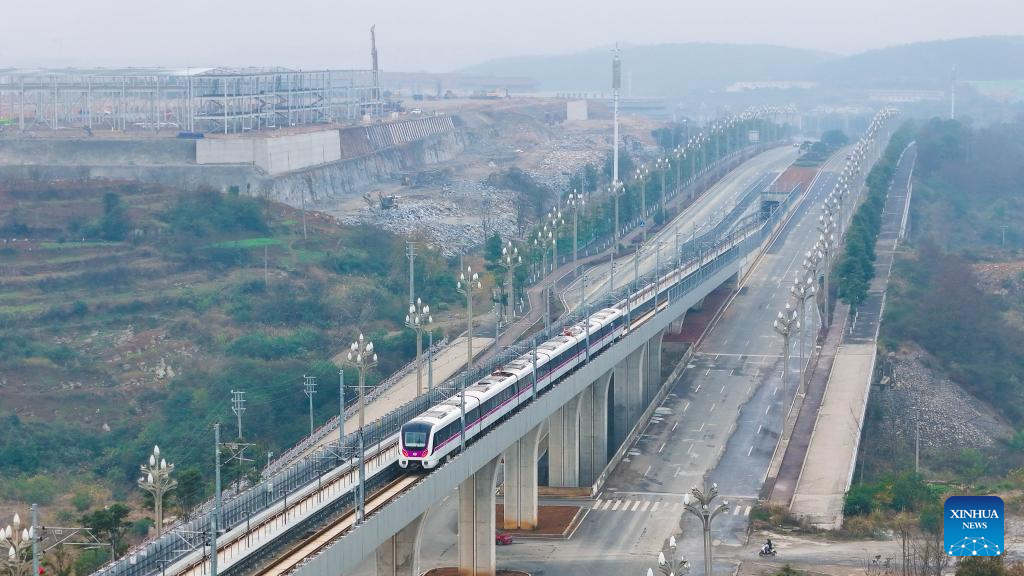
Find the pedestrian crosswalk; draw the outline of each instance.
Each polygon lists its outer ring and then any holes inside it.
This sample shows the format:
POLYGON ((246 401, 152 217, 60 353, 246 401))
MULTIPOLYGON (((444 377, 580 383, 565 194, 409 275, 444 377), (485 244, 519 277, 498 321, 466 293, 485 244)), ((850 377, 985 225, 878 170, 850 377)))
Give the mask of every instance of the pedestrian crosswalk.
MULTIPOLYGON (((592 511, 626 512, 673 513, 681 513, 684 508, 681 498, 672 500, 660 499, 632 498, 597 498, 591 507, 592 511)), ((741 502, 729 505, 729 510, 724 513, 736 516, 749 516, 752 509, 752 504, 741 502)))

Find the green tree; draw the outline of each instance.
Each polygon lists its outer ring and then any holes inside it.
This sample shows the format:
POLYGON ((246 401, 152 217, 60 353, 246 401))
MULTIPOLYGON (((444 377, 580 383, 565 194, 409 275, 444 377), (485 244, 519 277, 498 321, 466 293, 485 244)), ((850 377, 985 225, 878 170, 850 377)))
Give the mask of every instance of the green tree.
POLYGON ((103 198, 103 204, 104 212, 99 225, 101 238, 110 241, 119 241, 124 240, 128 233, 130 226, 130 222, 127 216, 119 195, 113 192, 107 192, 103 198))
POLYGON ((104 564, 110 560, 109 550, 105 548, 95 548, 93 549, 87 549, 82 551, 75 560, 73 564, 74 572, 77 576, 86 576, 95 572, 104 564))
POLYGON ((177 479, 178 483, 175 493, 180 507, 183 514, 188 514, 202 499, 204 495, 204 488, 202 476, 198 468, 193 466, 185 469, 180 472, 177 479))
POLYGON ((967 557, 962 559, 959 563, 955 572, 956 576, 1003 576, 1006 572, 1002 557, 967 557))
POLYGON ((81 520, 83 525, 91 530, 97 538, 111 543, 116 555, 121 555, 125 546, 123 540, 124 534, 130 525, 126 519, 131 510, 128 506, 121 503, 115 503, 103 509, 97 510, 83 516, 81 520))

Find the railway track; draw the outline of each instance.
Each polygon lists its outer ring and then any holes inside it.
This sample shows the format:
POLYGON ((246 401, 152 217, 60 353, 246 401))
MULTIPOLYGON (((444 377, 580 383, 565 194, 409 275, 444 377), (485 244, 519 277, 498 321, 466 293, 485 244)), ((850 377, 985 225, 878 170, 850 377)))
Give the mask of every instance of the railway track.
MULTIPOLYGON (((356 521, 356 510, 351 510, 320 529, 315 535, 304 539, 252 574, 256 576, 284 576, 304 560, 315 555, 321 550, 352 527, 356 521)), ((397 478, 373 494, 364 506, 367 515, 387 504, 403 492, 421 480, 422 476, 411 474, 406 474, 397 478)))

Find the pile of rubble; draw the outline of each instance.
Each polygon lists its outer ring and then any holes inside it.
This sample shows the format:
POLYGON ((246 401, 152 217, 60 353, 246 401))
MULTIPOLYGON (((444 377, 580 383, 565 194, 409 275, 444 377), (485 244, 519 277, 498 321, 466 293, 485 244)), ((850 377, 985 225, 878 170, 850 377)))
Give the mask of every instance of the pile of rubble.
POLYGON ((510 237, 515 231, 514 212, 509 194, 480 183, 464 180, 454 180, 436 195, 429 198, 402 198, 395 208, 385 210, 365 208, 357 212, 340 215, 338 221, 346 225, 369 224, 398 235, 420 237, 447 257, 464 254, 481 245, 485 239, 485 226, 487 235, 497 232, 504 237, 510 237))
POLYGON ((927 354, 920 350, 888 355, 886 362, 891 379, 882 392, 882 403, 887 424, 895 438, 910 446, 914 443, 916 426, 920 425, 921 449, 935 453, 957 453, 967 447, 982 448, 992 446, 997 439, 1009 437, 1014 431, 980 401, 954 382, 935 373, 926 363, 927 354))

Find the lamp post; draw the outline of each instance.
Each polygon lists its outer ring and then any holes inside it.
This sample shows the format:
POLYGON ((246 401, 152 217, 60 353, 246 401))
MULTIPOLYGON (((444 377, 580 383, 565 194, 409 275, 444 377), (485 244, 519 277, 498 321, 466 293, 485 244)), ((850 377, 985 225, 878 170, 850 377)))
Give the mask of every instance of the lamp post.
POLYGON ((785 417, 785 404, 788 393, 788 379, 790 355, 790 339, 793 333, 800 329, 800 322, 791 306, 787 301, 784 312, 780 311, 773 323, 773 329, 783 337, 784 349, 783 356, 784 360, 783 369, 783 381, 782 386, 783 392, 780 410, 780 438, 781 440, 785 417))
POLYGON ((812 278, 807 275, 802 281, 798 273, 794 283, 791 289, 791 293, 799 304, 800 348, 800 390, 805 389, 806 383, 805 367, 806 363, 804 354, 805 340, 804 331, 807 325, 805 316, 806 310, 806 302, 816 296, 816 287, 812 278))
POLYGON ((405 318, 405 325, 415 331, 416 337, 416 345, 417 397, 423 393, 422 378, 422 336, 424 329, 429 329, 429 325, 433 322, 429 306, 422 303, 421 298, 416 298, 415 303, 410 305, 408 312, 405 318))
POLYGON ((542 229, 538 231, 534 241, 535 248, 540 250, 542 255, 542 269, 540 277, 542 278, 548 273, 547 266, 547 247, 549 243, 555 243, 554 234, 547 225, 544 225, 542 229))
MULTIPOLYGON (((546 225, 542 231, 538 231, 538 235, 534 240, 535 249, 539 249, 542 254, 542 267, 546 269, 546 262, 547 244, 552 241, 553 236, 546 225)), ((544 321, 545 329, 548 329, 550 324, 550 288, 546 285, 543 290, 545 305, 544 321)), ((543 273, 540 280, 543 284, 543 273)))
POLYGON ((717 483, 713 483, 710 489, 701 490, 696 487, 692 488, 689 494, 685 494, 683 502, 686 510, 701 520, 704 539, 704 553, 705 563, 704 570, 705 576, 712 576, 712 554, 711 523, 715 517, 728 509, 728 501, 713 507, 713 501, 718 495, 717 483))
MULTIPOLYGON (((659 572, 665 576, 684 576, 690 572, 690 565, 687 559, 681 554, 677 555, 677 544, 674 534, 669 538, 669 545, 666 556, 666 550, 659 552, 658 559, 658 564, 659 572)), ((653 571, 648 568, 648 576, 653 576, 653 571)))
POLYGON ((620 197, 623 189, 620 182, 615 181, 609 188, 609 194, 614 198, 614 241, 617 248, 620 235, 620 222, 619 209, 620 197))
POLYGON ((5 563, 11 576, 26 576, 29 560, 29 554, 36 536, 34 525, 23 529, 19 514, 15 513, 10 524, 0 531, 0 539, 8 548, 5 557, 5 563))
POLYGON ((170 477, 175 465, 167 463, 165 459, 160 456, 160 448, 155 444, 153 450, 148 459, 148 463, 140 465, 142 475, 138 480, 138 485, 144 490, 152 494, 154 499, 154 511, 156 518, 156 530, 158 538, 162 533, 163 513, 163 498, 166 493, 174 489, 177 485, 177 481, 170 477))
POLYGON ((666 175, 671 166, 670 160, 667 158, 659 158, 656 163, 656 167, 660 170, 661 190, 659 201, 660 206, 664 211, 666 192, 666 175))
POLYGON ((366 340, 360 331, 356 341, 352 342, 346 357, 346 363, 356 368, 358 373, 358 431, 357 435, 358 441, 358 486, 356 494, 357 523, 362 523, 365 516, 365 460, 364 437, 365 413, 365 380, 366 370, 376 365, 378 361, 378 357, 374 350, 373 342, 366 340))
POLYGON ((510 318, 514 316, 514 293, 513 286, 515 271, 522 262, 522 258, 517 249, 509 240, 503 247, 501 257, 498 263, 499 266, 505 269, 505 280, 507 300, 506 305, 506 316, 510 318), (511 307, 513 314, 508 314, 507 310, 511 307))
POLYGON ((473 367, 473 351, 472 347, 473 333, 473 292, 482 288, 482 283, 480 282, 478 274, 473 272, 471 266, 467 266, 465 272, 460 272, 459 278, 457 282, 457 289, 459 293, 466 296, 467 308, 467 365, 470 371, 473 367))
POLYGON ((575 264, 578 260, 578 222, 579 214, 585 204, 585 199, 582 194, 574 190, 568 195, 567 202, 568 206, 572 209, 573 213, 573 263, 575 264))
POLYGON ((562 217, 561 211, 554 208, 548 214, 549 223, 551 228, 552 254, 552 264, 551 269, 553 273, 558 266, 558 252, 557 247, 558 231, 561 226, 564 225, 564 220, 562 217))
POLYGON ((635 178, 640 181, 641 185, 640 210, 640 216, 642 220, 641 229, 642 237, 642 241, 646 241, 647 233, 646 210, 646 187, 647 177, 649 172, 644 164, 636 169, 635 174, 635 178))

